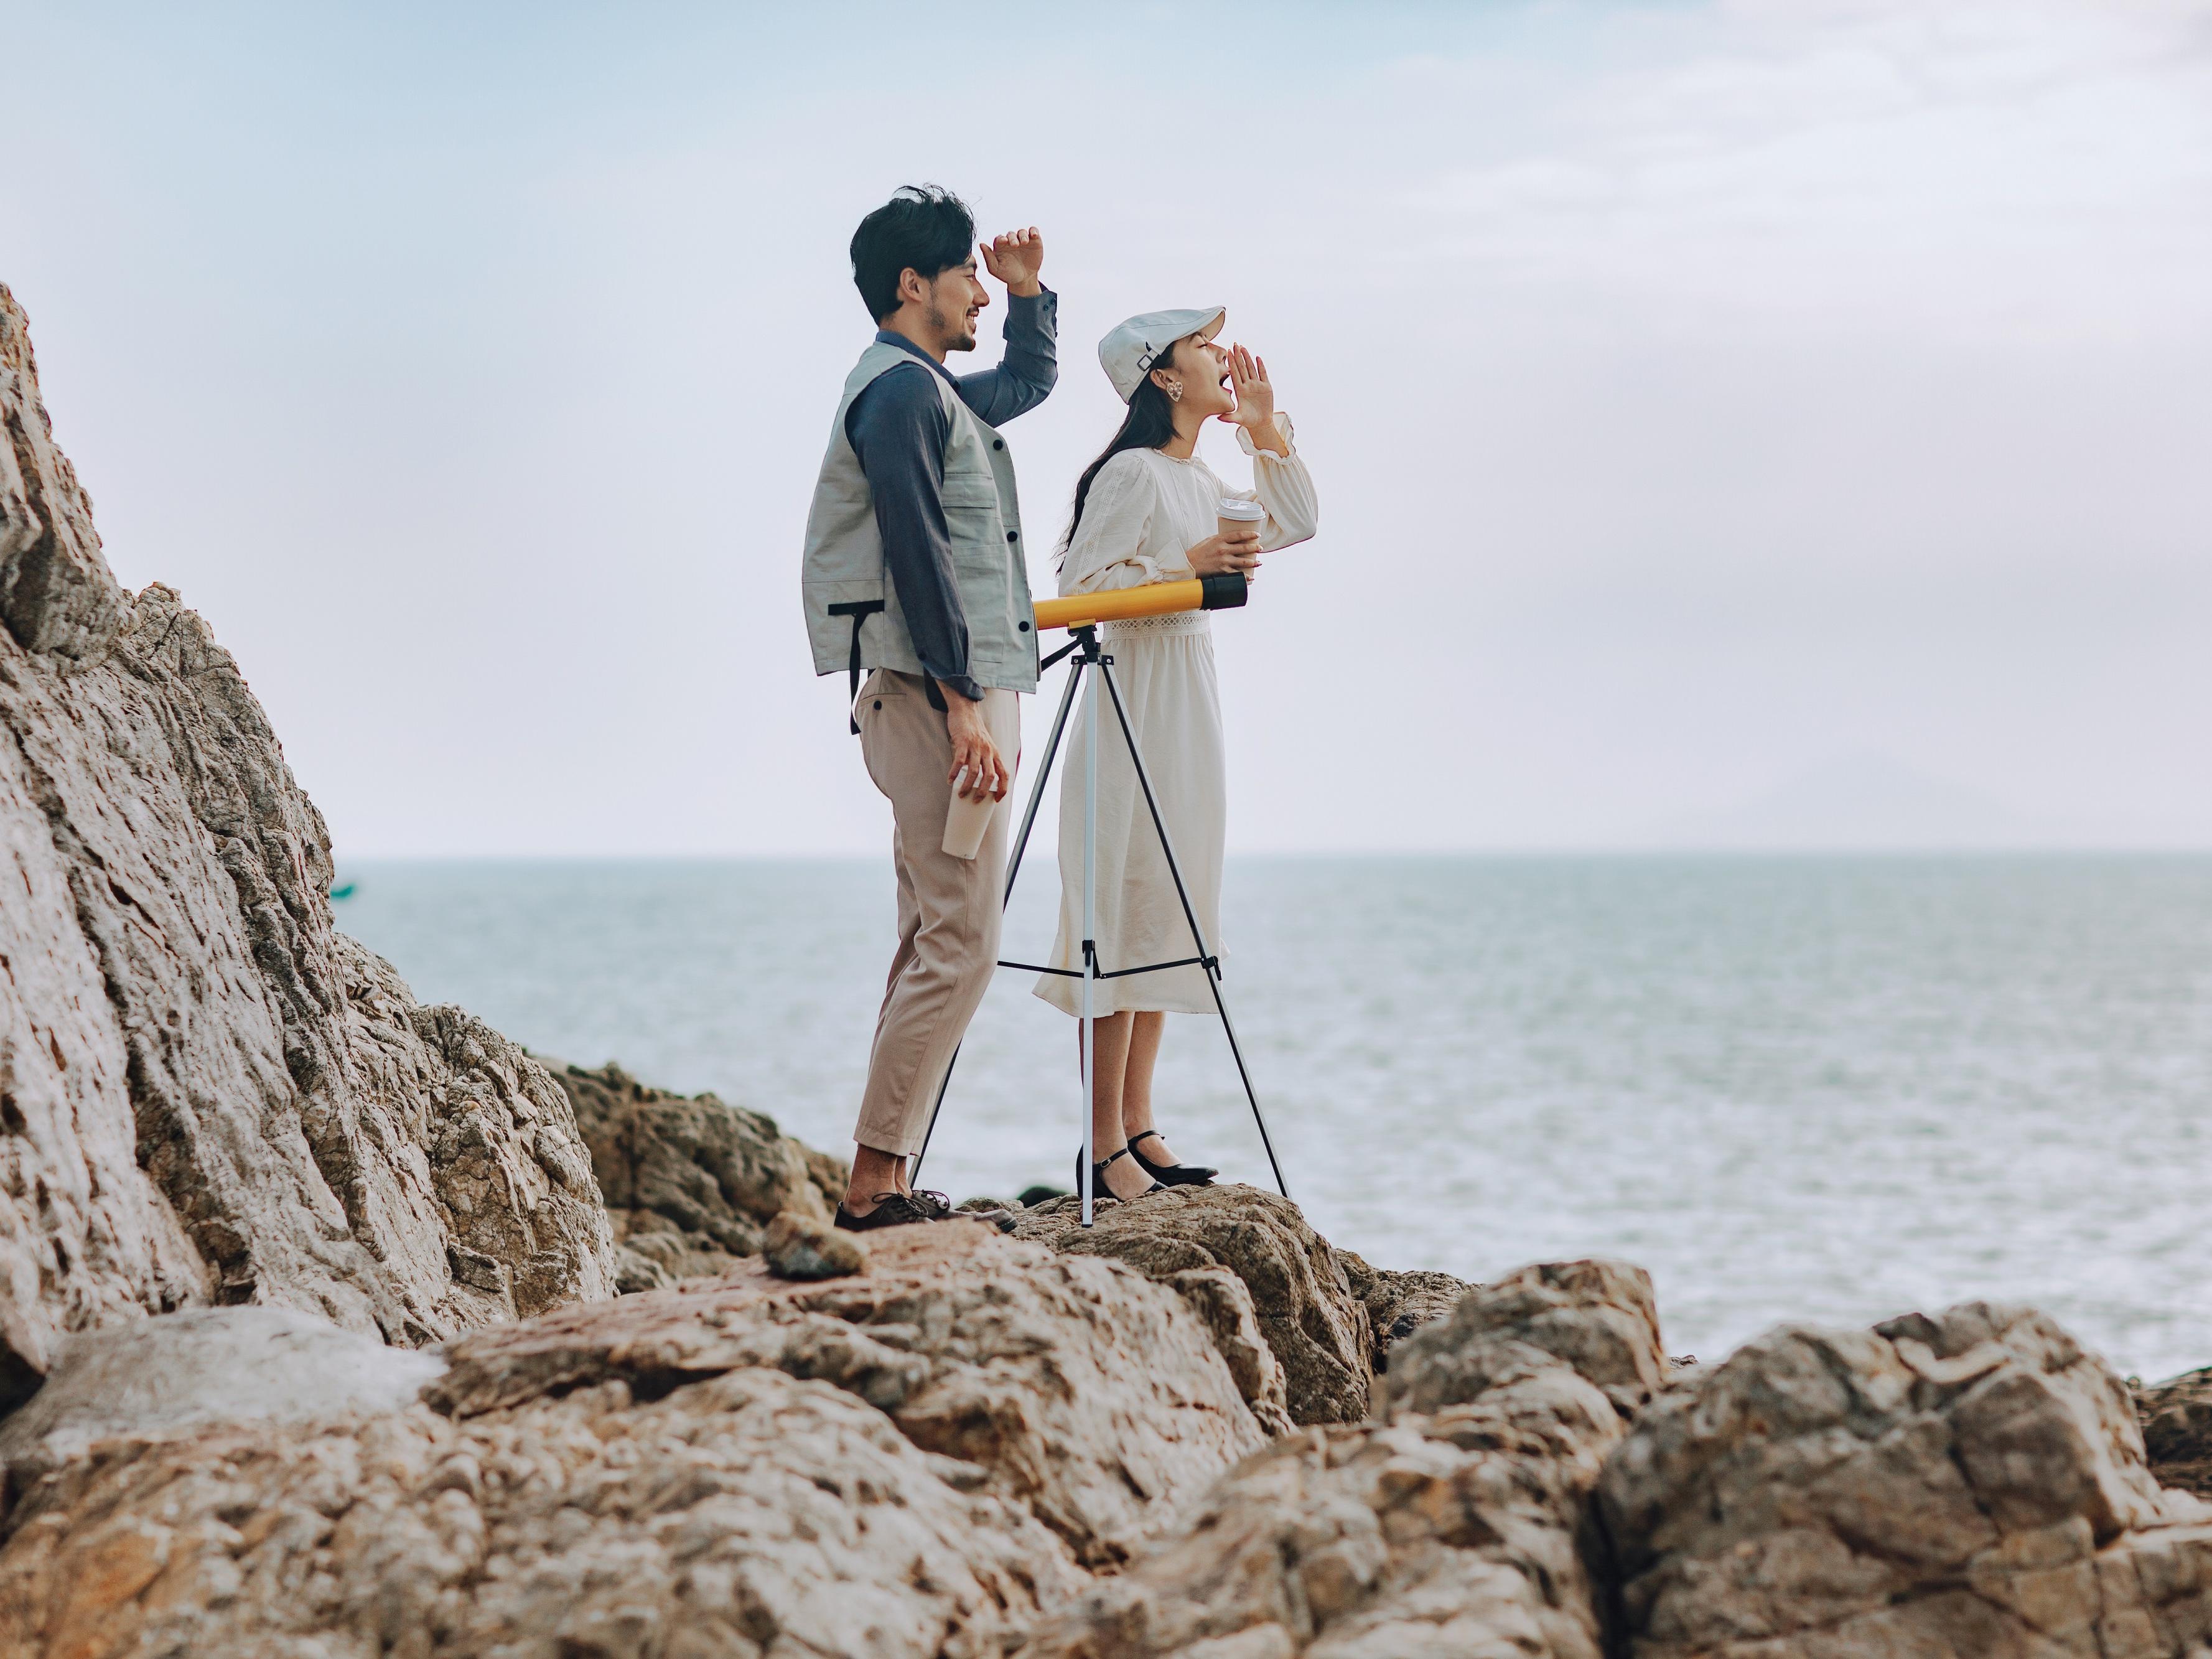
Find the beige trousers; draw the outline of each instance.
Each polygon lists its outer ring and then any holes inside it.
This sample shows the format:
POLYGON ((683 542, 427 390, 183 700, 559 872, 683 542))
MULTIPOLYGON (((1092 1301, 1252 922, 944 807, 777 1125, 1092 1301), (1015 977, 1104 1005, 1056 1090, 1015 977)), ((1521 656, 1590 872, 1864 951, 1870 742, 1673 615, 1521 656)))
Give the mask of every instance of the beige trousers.
POLYGON ((944 714, 930 707, 922 678, 879 668, 866 682, 855 708, 867 771, 893 807, 899 938, 878 1022, 854 1139, 862 1146, 900 1157, 920 1152, 936 1094, 959 1042, 993 977, 1000 944, 1009 799, 999 804, 974 860, 957 859, 942 851, 951 789, 951 745, 944 714))

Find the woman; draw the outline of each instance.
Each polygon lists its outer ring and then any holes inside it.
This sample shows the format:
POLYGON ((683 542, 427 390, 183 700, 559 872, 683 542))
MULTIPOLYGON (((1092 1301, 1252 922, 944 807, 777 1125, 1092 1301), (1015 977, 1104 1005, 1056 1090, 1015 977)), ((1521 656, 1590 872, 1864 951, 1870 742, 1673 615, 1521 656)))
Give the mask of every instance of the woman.
MULTIPOLYGON (((1142 314, 1122 324, 1100 343, 1100 361, 1129 410, 1119 432, 1079 479, 1059 566, 1063 596, 1258 568, 1259 554, 1310 538, 1316 525, 1314 489, 1260 358, 1213 343, 1226 313, 1219 308, 1142 314), (1255 466, 1255 491, 1230 492, 1195 452, 1200 432, 1209 419, 1232 424, 1255 466), (1232 493, 1266 509, 1256 532, 1226 539, 1218 533, 1218 507, 1232 493)), ((1104 623, 1101 634, 1192 904, 1212 951, 1222 953, 1218 917, 1225 822, 1224 744, 1208 619, 1203 611, 1104 623)), ((1202 967, 1095 981, 1094 1193, 1129 1199, 1170 1184, 1206 1184, 1217 1171, 1182 1164, 1154 1122, 1151 1084, 1168 1012, 1212 1013, 1216 1011, 1202 967)), ((1188 958, 1198 951, 1110 705, 1100 710, 1094 935, 1102 971, 1188 958)), ((1053 966, 1081 970, 1084 728, 1077 726, 1063 773, 1060 840, 1063 901, 1053 966)), ((1072 1015, 1079 1010, 1080 981, 1057 975, 1041 975, 1036 994, 1072 1015)))

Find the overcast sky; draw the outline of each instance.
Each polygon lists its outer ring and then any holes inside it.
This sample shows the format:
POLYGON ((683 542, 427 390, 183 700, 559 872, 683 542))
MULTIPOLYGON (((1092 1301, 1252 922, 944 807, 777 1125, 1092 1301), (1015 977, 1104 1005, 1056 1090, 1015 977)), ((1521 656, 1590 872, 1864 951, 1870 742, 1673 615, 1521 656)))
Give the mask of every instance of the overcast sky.
MULTIPOLYGON (((1073 477, 1115 423, 1093 343, 1131 311, 1226 302, 1230 332, 1266 354, 1319 485, 1322 534, 1270 563, 1255 608, 1217 623, 1231 758, 1231 845, 1246 849, 1549 848, 1820 837, 2212 847, 2212 4, 1737 3, 1025 8, 0 5, 11 104, 0 191, 0 273, 30 313, 48 403, 123 580, 175 585, 235 653, 348 854, 880 852, 888 822, 841 718, 842 681, 811 678, 796 599, 800 526, 842 378, 870 332, 843 259, 854 222, 905 180, 955 186, 991 229, 1037 223, 1062 307, 1061 388, 1009 431, 1032 525, 1059 526, 1073 477)), ((1243 468, 1226 433, 1207 452, 1233 477, 1243 468)))

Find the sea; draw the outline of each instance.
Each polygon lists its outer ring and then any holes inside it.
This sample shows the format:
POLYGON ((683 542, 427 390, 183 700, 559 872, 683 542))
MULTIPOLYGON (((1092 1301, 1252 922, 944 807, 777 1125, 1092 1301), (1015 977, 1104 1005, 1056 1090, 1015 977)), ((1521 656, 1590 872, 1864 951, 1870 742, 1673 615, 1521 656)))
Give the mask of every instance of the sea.
MULTIPOLYGON (((1669 1351, 1711 1361, 1777 1323, 1852 1326, 1982 1298, 2039 1305, 2121 1370, 2150 1380, 2212 1363, 2212 855, 1231 857, 1224 896, 1224 994, 1289 1191, 1322 1233, 1382 1267, 1434 1268, 1482 1281, 1527 1262, 1604 1255, 1641 1264, 1654 1276, 1669 1351)), ((338 925, 392 960, 422 1001, 459 1003, 538 1053, 746 1104, 814 1145, 846 1151, 894 935, 889 859, 871 860, 362 862, 342 867, 338 925)), ((1073 1182, 1080 1114, 1073 1023, 1032 995, 1033 975, 1002 969, 962 1049, 921 1180, 959 1199, 1073 1182)), ((1155 1095, 1180 1152, 1258 1186, 1274 1179, 1218 1019, 1171 1016, 1155 1095)), ((1056 896, 1048 865, 1016 891, 1005 954, 1035 963, 1049 949, 1056 896)))

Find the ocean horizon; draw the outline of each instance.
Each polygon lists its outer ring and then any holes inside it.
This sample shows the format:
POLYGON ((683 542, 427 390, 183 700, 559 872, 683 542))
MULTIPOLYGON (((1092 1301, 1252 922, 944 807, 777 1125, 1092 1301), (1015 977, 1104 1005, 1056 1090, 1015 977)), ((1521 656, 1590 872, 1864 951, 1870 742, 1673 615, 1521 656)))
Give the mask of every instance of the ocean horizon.
MULTIPOLYGON (((1526 1261, 1612 1255, 1652 1271, 1671 1350, 1712 1359, 1777 1322, 1852 1325, 1976 1298, 2033 1303, 2129 1371, 2151 1378, 2212 1362, 2212 1292, 2201 1274, 2198 1210, 2212 1079, 2212 854, 2008 852, 1984 854, 1629 853, 1231 856, 1224 889, 1224 990, 1291 1193, 1322 1233, 1379 1265, 1492 1279, 1526 1261)), ((887 858, 343 860, 337 925, 390 959, 422 1000, 458 1002, 537 1053, 768 1111, 792 1134, 845 1153, 894 933, 887 858)), ((1031 975, 1003 969, 968 1036, 921 1179, 960 1198, 1071 1182, 1080 1122, 1072 1022, 1030 994, 1031 975)), ((1175 1017, 1158 1072, 1159 1118, 1184 1154, 1263 1186, 1269 1171, 1216 1019, 1175 1017)), ((1049 946, 1057 882, 1048 855, 1017 887, 1004 953, 1033 962, 1049 946)))

